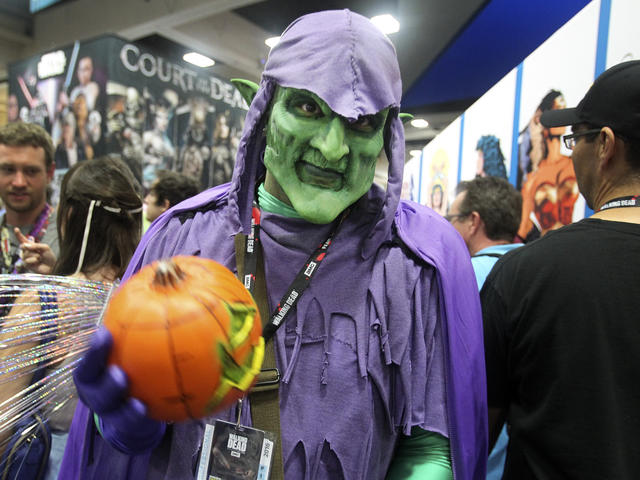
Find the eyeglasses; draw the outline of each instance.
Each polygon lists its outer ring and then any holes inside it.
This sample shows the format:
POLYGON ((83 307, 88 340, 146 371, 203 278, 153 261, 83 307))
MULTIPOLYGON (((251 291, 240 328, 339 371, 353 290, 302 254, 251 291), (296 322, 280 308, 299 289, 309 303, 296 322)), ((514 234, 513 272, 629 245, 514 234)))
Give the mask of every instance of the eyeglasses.
POLYGON ((601 129, 597 128, 598 129, 592 129, 567 135, 565 135, 562 137, 564 144, 567 149, 571 150, 575 147, 577 138, 588 135, 592 135, 596 133, 599 133, 601 129))
POLYGON ((448 214, 443 217, 449 222, 450 222, 454 219, 459 218, 464 218, 469 216, 469 214, 448 214))

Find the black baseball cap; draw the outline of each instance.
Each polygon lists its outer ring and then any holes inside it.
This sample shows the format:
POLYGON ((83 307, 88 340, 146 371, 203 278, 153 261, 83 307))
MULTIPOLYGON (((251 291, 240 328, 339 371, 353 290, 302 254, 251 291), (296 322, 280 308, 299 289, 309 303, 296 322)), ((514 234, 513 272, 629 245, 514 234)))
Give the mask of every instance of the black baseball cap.
POLYGON ((629 138, 640 139, 640 60, 622 62, 610 68, 601 74, 594 82, 577 107, 557 110, 546 110, 541 116, 540 121, 546 127, 552 127, 565 126, 586 123, 599 127, 608 126, 616 133, 629 138))

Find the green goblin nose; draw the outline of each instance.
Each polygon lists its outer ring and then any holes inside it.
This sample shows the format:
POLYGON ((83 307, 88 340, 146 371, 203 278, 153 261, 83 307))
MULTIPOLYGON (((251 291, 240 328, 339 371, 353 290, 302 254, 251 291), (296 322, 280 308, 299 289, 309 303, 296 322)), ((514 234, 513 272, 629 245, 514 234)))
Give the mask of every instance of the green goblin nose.
POLYGON ((349 153, 349 148, 345 142, 345 126, 341 119, 337 117, 331 120, 327 126, 310 140, 310 145, 320 151, 327 161, 332 162, 338 161, 349 153))

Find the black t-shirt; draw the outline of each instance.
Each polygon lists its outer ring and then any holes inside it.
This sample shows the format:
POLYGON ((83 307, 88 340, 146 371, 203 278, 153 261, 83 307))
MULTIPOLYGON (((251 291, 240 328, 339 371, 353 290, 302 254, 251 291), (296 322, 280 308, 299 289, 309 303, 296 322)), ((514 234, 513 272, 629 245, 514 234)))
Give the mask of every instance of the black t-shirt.
POLYGON ((635 479, 640 478, 640 225, 591 219, 587 219, 552 232, 527 246, 508 253, 498 262, 487 279, 481 292, 483 309, 489 408, 508 408, 510 439, 504 479, 635 479))

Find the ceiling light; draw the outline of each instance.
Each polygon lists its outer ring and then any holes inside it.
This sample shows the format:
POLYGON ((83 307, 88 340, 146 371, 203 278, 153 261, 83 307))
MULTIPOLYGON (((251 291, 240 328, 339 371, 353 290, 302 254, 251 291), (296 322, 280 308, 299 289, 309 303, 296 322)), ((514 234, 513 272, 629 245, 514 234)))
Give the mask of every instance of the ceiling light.
POLYGON ((409 152, 410 156, 415 157, 420 156, 422 154, 422 150, 417 150, 417 149, 415 150, 410 150, 409 152))
POLYGON ((399 23, 391 14, 385 14, 372 17, 371 20, 384 34, 388 34, 395 33, 399 31, 399 23))
POLYGON ((416 118, 411 120, 411 124, 414 128, 418 128, 423 129, 421 128, 426 128, 429 126, 429 122, 424 119, 420 118, 416 118))
POLYGON ((184 54, 183 59, 184 60, 197 66, 204 68, 209 67, 215 64, 214 60, 210 58, 195 52, 191 52, 184 54))
POLYGON ((265 42, 266 45, 270 47, 268 48, 273 48, 279 41, 280 40, 280 36, 274 36, 276 37, 271 37, 266 39, 265 42))

